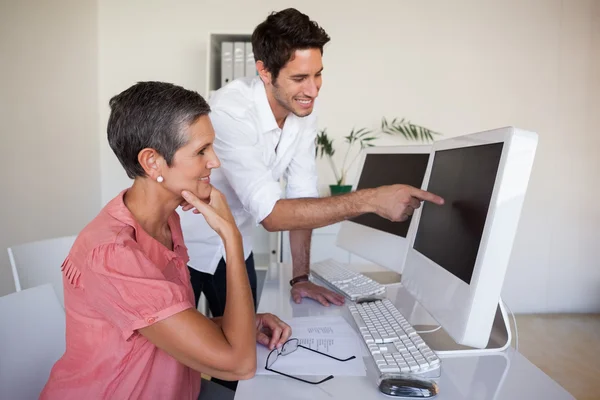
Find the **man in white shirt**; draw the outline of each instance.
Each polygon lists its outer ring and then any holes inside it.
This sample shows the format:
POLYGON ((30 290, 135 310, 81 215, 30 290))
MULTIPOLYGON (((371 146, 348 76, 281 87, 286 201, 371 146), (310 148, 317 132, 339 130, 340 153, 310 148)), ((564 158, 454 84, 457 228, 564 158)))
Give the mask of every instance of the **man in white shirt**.
MULTIPOLYGON (((293 8, 272 14, 256 28, 252 36, 252 44, 259 76, 234 81, 216 92, 209 101, 212 109, 210 116, 216 135, 214 146, 222 167, 214 170, 210 178, 212 185, 224 193, 243 236, 247 270, 256 301, 256 279, 251 240, 253 228, 259 223, 270 232, 289 230, 293 265, 293 278, 291 282, 291 297, 299 304, 303 297, 311 298, 328 307, 329 303, 342 305, 344 297, 308 281, 312 229, 335 223, 365 213, 373 212, 392 221, 405 221, 424 200, 440 204, 444 201, 437 196, 406 185, 395 185, 358 191, 341 196, 318 198, 315 158, 316 114, 313 110, 321 84, 323 46, 329 41, 329 35, 307 16, 293 8), (287 181, 284 197, 279 181, 281 177, 287 181)), ((214 316, 222 315, 225 298, 225 264, 223 246, 211 227, 198 225, 197 219, 182 213, 182 224, 190 258, 189 262, 192 284, 197 297, 204 291, 214 316)))

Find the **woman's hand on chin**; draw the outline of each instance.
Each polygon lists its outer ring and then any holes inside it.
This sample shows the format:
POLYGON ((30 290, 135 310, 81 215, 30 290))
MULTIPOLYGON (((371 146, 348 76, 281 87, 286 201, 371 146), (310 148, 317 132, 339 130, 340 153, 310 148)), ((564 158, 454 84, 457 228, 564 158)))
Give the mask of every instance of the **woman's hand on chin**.
MULTIPOLYGON (((184 199, 181 201, 180 205, 182 208, 182 210, 186 212, 192 210, 194 214, 200 214, 200 212, 196 209, 194 205, 184 199)), ((187 191, 190 193, 201 201, 203 201, 206 203, 211 199, 204 199, 206 200, 201 199, 190 191, 187 191)), ((213 186, 211 191, 215 189, 213 186)))
POLYGON ((213 187, 210 194, 208 202, 203 201, 189 191, 182 191, 182 195, 184 199, 188 204, 183 208, 185 212, 191 208, 195 208, 194 212, 203 215, 211 228, 217 232, 220 236, 234 234, 240 235, 234 219, 225 197, 222 193, 213 187))

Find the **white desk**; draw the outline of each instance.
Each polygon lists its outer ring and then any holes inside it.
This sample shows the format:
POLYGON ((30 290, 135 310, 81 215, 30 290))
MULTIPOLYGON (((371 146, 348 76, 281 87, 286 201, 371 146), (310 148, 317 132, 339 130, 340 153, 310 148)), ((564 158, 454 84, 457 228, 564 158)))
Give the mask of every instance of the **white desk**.
MULTIPOLYGON (((437 380, 440 388, 440 393, 435 399, 443 400, 450 399, 511 399, 545 399, 549 400, 574 399, 571 395, 519 353, 512 348, 498 355, 443 358, 441 377, 437 380)), ((367 377, 338 377, 319 385, 311 385, 281 376, 256 376, 252 379, 240 382, 235 396, 235 400, 306 399, 343 399, 348 400, 361 399, 388 399, 393 398, 380 393, 376 385, 376 372, 370 357, 365 357, 364 361, 367 368, 367 377)), ((330 315, 343 315, 353 328, 355 326, 346 306, 339 307, 335 306, 325 307, 309 299, 303 299, 302 305, 291 302, 289 282, 291 278, 291 268, 288 264, 279 266, 274 264, 268 270, 258 309, 259 312, 269 312, 283 318, 330 315)), ((415 302, 405 289, 399 285, 388 286, 388 297, 413 325, 415 317, 421 323, 425 323, 422 316, 415 315, 415 302)), ((335 371, 330 372, 335 376, 335 371)))

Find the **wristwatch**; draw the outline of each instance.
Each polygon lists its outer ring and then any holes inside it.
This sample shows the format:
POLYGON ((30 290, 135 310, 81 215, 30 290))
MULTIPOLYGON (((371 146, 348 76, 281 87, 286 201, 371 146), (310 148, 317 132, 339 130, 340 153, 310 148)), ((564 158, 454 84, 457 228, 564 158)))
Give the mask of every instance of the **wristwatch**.
POLYGON ((303 274, 305 275, 300 275, 290 280, 290 286, 294 286, 295 283, 307 281, 309 280, 309 275, 307 274, 303 274))

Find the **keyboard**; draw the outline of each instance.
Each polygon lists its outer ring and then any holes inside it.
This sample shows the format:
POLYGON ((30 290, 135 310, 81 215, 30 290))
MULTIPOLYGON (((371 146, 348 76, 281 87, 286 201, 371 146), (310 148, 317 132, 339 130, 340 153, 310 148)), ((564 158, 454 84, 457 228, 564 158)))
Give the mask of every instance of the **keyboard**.
POLYGON ((382 299, 385 294, 385 287, 377 282, 362 274, 349 270, 336 261, 330 260, 326 260, 321 262, 311 264, 311 274, 317 277, 331 288, 349 299, 353 301, 370 300, 382 299))
POLYGON ((348 305, 349 309, 362 337, 368 348, 380 374, 422 374, 435 375, 439 374, 442 362, 396 308, 391 301, 385 299, 376 301, 348 305))

